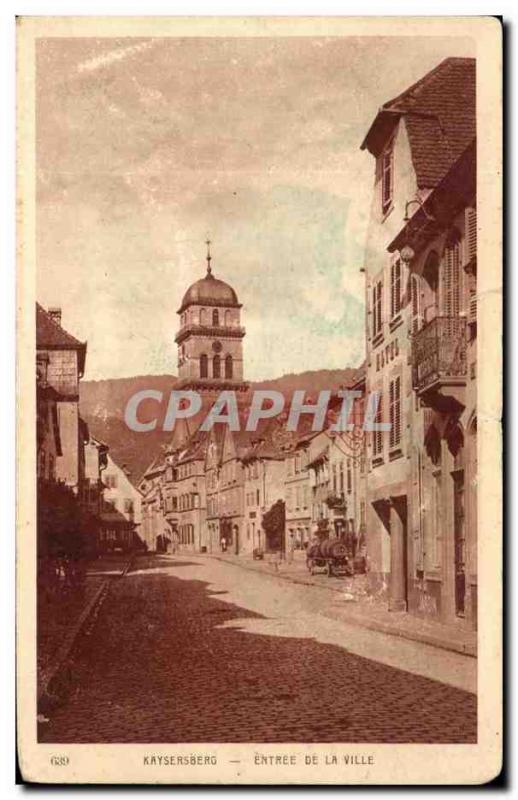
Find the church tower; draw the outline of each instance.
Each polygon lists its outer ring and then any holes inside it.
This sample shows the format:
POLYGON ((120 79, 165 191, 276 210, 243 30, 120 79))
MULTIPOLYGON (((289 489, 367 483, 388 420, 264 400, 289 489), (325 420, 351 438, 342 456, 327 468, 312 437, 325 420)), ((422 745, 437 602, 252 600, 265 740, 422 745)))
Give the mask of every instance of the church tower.
POLYGON ((178 367, 179 381, 175 388, 200 392, 204 406, 215 398, 222 390, 231 389, 243 397, 249 388, 243 377, 243 339, 246 330, 241 326, 241 305, 233 288, 213 275, 211 265, 210 240, 207 245, 207 271, 205 276, 191 285, 186 292, 179 309, 180 327, 175 339, 178 349, 178 367))

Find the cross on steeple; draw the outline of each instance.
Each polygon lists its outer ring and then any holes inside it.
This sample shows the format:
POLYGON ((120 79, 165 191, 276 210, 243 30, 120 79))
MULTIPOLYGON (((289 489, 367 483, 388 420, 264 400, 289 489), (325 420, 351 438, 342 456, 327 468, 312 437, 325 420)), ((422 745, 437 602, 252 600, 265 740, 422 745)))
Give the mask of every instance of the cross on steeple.
POLYGON ((207 275, 211 275, 212 270, 211 269, 211 255, 210 250, 211 240, 207 238, 206 242, 207 248, 207 254, 206 258, 207 262, 207 275))

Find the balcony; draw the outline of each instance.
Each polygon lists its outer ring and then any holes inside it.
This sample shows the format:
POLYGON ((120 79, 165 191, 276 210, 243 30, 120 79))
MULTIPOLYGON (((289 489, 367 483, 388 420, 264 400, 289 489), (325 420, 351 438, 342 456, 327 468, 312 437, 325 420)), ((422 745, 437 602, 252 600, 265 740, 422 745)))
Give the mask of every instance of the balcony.
POLYGON ((463 394, 467 372, 466 346, 467 340, 467 318, 458 317, 436 317, 412 337, 413 388, 426 405, 439 409, 449 407, 451 399, 463 406, 463 394))

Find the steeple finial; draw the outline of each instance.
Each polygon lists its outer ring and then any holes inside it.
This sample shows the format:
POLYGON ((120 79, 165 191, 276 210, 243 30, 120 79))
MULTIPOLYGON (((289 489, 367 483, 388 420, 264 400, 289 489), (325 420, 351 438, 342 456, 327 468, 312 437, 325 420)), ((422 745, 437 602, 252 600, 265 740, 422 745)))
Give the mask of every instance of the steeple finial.
POLYGON ((207 262, 207 275, 211 275, 212 272, 211 267, 211 255, 210 250, 211 240, 207 238, 206 242, 207 248, 207 254, 206 258, 207 262))

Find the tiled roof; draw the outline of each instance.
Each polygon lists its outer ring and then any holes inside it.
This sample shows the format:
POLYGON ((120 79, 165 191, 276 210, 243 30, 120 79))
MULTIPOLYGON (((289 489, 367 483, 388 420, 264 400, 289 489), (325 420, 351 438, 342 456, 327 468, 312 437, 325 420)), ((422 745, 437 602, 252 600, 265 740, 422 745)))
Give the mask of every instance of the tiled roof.
POLYGON ((43 307, 38 303, 36 303, 36 339, 37 347, 46 348, 83 349, 86 345, 78 340, 59 325, 43 307))
POLYGON ((419 188, 431 188, 437 184, 474 138, 476 134, 476 59, 462 58, 447 58, 434 69, 400 95, 384 104, 379 111, 361 146, 375 155, 379 154, 398 119, 404 116, 407 129, 413 162, 419 188))

